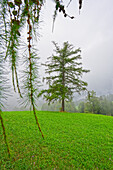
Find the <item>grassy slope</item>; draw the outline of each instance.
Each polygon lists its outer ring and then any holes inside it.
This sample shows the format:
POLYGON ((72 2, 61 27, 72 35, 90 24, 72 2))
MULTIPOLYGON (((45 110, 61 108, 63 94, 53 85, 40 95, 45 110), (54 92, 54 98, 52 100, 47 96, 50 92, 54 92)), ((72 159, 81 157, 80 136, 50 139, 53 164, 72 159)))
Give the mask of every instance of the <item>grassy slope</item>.
POLYGON ((73 113, 46 112, 38 112, 38 116, 41 127, 45 137, 44 141, 41 136, 41 135, 37 129, 33 115, 29 112, 26 111, 22 112, 3 112, 4 121, 6 128, 8 138, 8 142, 10 146, 12 156, 9 160, 2 135, 1 125, 0 128, 0 159, 1 169, 29 169, 78 169, 84 169, 113 169, 113 117, 98 115, 89 114, 73 113))

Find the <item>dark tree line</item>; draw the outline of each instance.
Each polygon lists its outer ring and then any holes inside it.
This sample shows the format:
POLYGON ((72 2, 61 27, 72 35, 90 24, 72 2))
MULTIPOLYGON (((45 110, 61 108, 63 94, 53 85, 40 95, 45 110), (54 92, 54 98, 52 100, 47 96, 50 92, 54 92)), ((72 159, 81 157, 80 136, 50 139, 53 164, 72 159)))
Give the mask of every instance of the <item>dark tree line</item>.
MULTIPOLYGON (((113 94, 105 95, 97 97, 96 94, 96 92, 92 91, 90 91, 86 98, 87 99, 81 100, 83 101, 79 101, 73 102, 75 101, 65 102, 65 110, 66 112, 77 113, 88 113, 99 114, 113 116, 113 94), (89 97, 90 94, 90 99, 89 97)), ((41 110, 50 111, 60 111, 61 107, 61 103, 59 102, 55 102, 48 105, 48 103, 44 103, 42 106, 41 110)))
POLYGON ((80 102, 78 107, 78 111, 82 113, 93 113, 97 114, 112 115, 113 117, 113 94, 109 94, 111 95, 97 97, 95 92, 93 91, 91 91, 88 95, 85 101, 80 102))

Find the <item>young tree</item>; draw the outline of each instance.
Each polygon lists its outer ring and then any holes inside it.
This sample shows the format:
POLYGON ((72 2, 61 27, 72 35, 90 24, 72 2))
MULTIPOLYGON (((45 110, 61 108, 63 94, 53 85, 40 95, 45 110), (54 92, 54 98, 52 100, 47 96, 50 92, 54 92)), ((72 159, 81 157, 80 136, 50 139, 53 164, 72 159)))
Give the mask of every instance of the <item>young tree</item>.
POLYGON ((95 93, 92 89, 92 91, 89 91, 88 94, 86 101, 87 101, 85 104, 85 112, 98 113, 99 115, 100 111, 100 103, 99 99, 96 95, 96 91, 95 93))
POLYGON ((46 83, 49 84, 49 89, 43 90, 42 91, 40 94, 40 95, 44 93, 46 94, 44 96, 49 103, 58 100, 62 102, 62 107, 61 111, 65 111, 65 105, 64 107, 65 101, 70 101, 72 98, 73 93, 76 92, 80 93, 82 91, 86 90, 87 83, 81 80, 83 73, 86 73, 90 71, 82 68, 82 63, 77 60, 80 60, 81 59, 81 55, 80 54, 81 50, 78 48, 79 49, 74 49, 73 45, 69 44, 68 42, 64 42, 63 46, 64 47, 60 49, 60 47, 56 44, 58 43, 53 42, 54 45, 56 49, 54 51, 57 53, 48 58, 47 64, 43 64, 45 67, 46 65, 46 74, 48 74, 48 76, 43 79, 46 79, 46 83))

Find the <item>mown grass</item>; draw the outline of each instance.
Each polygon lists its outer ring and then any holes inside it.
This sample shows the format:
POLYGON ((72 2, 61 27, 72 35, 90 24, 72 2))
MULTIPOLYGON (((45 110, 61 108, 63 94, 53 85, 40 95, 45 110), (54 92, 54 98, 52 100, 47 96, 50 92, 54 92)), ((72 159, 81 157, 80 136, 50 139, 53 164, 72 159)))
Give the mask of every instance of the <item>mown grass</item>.
POLYGON ((5 144, 3 138, 1 126, 0 127, 0 160, 1 170, 8 169, 20 170, 29 169, 29 170, 34 169, 67 169, 104 169, 108 170, 113 169, 113 117, 107 116, 90 114, 72 113, 65 113, 41 111, 37 113, 41 127, 45 137, 45 139, 43 140, 40 133, 37 129, 33 115, 33 113, 28 111, 21 112, 4 112, 3 115, 5 125, 7 134, 8 142, 11 152, 11 158, 8 158, 8 156, 5 144))

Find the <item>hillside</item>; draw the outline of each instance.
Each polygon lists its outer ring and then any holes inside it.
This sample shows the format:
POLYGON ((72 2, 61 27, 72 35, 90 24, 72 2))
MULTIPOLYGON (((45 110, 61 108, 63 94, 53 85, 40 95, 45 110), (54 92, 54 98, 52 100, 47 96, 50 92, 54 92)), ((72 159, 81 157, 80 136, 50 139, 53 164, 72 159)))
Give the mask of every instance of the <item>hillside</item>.
POLYGON ((8 142, 10 147, 11 153, 11 158, 8 157, 5 145, 2 134, 1 125, 0 128, 0 161, 1 169, 12 169, 16 170, 27 169, 73 169, 77 168, 84 169, 113 169, 113 117, 107 116, 90 114, 74 113, 65 113, 55 112, 39 111, 37 114, 45 139, 43 140, 40 133, 37 129, 34 118, 32 112, 27 111, 19 112, 4 112, 3 115, 5 125, 8 138, 8 142))

